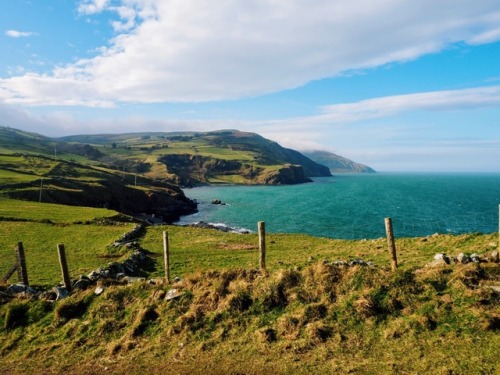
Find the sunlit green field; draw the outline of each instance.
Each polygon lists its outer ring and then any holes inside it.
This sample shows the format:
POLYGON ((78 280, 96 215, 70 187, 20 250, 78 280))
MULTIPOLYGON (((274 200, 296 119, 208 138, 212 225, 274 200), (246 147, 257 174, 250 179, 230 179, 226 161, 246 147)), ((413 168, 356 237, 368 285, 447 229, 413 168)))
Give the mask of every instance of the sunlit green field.
MULTIPOLYGON (((109 263, 110 252, 120 253, 118 249, 108 247, 118 238, 133 228, 132 223, 117 223, 113 225, 103 225, 96 223, 94 219, 115 217, 118 213, 110 210, 49 204, 2 199, 0 203, 0 258, 0 277, 4 275, 15 262, 14 249, 18 242, 23 242, 26 250, 29 276, 32 284, 52 285, 60 281, 60 272, 57 257, 57 244, 65 243, 72 278, 109 263)), ((150 276, 163 277, 163 232, 168 231, 170 245, 171 275, 181 277, 200 270, 241 268, 254 269, 258 267, 259 252, 257 234, 242 234, 226 233, 216 230, 174 226, 147 227, 146 233, 140 241, 142 247, 153 253, 157 268, 150 276)), ((269 270, 300 267, 319 261, 350 260, 360 258, 382 267, 390 267, 386 239, 355 241, 329 239, 297 234, 278 234, 268 233, 266 237, 267 251, 266 262, 269 270)), ((397 238, 398 260, 401 267, 421 266, 432 261, 434 254, 441 252, 456 256, 459 252, 469 253, 476 252, 482 254, 495 249, 497 245, 497 235, 468 234, 459 236, 443 235, 426 238, 397 238)))
POLYGON ((8 199, 0 199, 0 255, 0 277, 3 277, 15 262, 15 248, 18 242, 22 242, 26 253, 29 282, 34 285, 56 285, 60 280, 60 272, 57 253, 57 244, 61 243, 65 244, 71 276, 76 277, 93 269, 107 264, 108 260, 102 257, 109 255, 108 247, 114 241, 133 228, 134 224, 130 223, 118 223, 114 225, 90 224, 95 219, 111 218, 118 215, 116 211, 101 209, 58 205, 8 199), (90 223, 85 225, 76 223, 90 223))
POLYGON ((111 210, 98 208, 71 206, 66 206, 62 205, 19 200, 4 198, 0 195, 0 219, 5 220, 10 219, 36 221, 49 221, 53 223, 65 223, 84 222, 99 218, 110 218, 118 215, 118 212, 111 210))
MULTIPOLYGON (((18 242, 22 242, 25 250, 29 281, 31 285, 54 286, 62 280, 57 251, 57 244, 64 243, 66 251, 71 278, 75 278, 92 270, 105 265, 111 260, 104 257, 109 255, 108 246, 126 232, 133 228, 133 224, 125 224, 109 226, 97 225, 58 225, 27 222, 2 222, 0 232, 0 274, 2 278, 15 263, 15 248, 18 242)), ((12 280, 16 281, 15 274, 12 280)))
MULTIPOLYGON (((163 246, 162 233, 167 230, 170 246, 170 259, 172 275, 183 276, 198 271, 212 269, 226 269, 237 268, 254 269, 258 267, 259 257, 258 238, 257 234, 243 234, 225 233, 217 230, 171 226, 148 227, 145 237, 140 240, 142 247, 157 254, 157 275, 161 277, 163 270, 163 246)), ((301 267, 319 261, 353 260, 357 258, 374 262, 377 266, 390 267, 386 239, 364 240, 341 240, 321 238, 298 234, 277 234, 267 233, 266 238, 266 265, 271 270, 286 268, 301 267)), ((435 254, 441 252, 456 256, 459 252, 481 254, 495 249, 497 245, 497 235, 468 234, 459 236, 443 235, 426 238, 404 238, 396 240, 399 267, 422 266, 432 261, 435 254)))

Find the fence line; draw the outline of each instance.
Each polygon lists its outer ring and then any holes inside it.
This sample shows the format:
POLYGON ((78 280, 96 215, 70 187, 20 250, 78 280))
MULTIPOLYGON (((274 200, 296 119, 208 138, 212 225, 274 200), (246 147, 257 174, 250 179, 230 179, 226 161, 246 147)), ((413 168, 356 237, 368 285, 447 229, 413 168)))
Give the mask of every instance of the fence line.
MULTIPOLYGON (((23 243, 19 241, 15 249, 16 259, 16 263, 8 272, 4 279, 5 283, 17 269, 18 273, 19 281, 28 287, 28 275, 26 267, 26 262, 23 243)), ((396 270, 398 266, 397 261, 397 251, 395 243, 395 237, 393 227, 392 218, 384 218, 386 236, 387 240, 392 272, 396 270)), ((266 275, 266 243, 265 222, 260 220, 257 224, 258 230, 259 260, 259 268, 262 274, 266 275)), ((65 288, 70 292, 72 288, 66 256, 64 244, 58 244, 57 249, 65 288)), ((165 274, 165 280, 168 285, 170 282, 170 252, 168 232, 164 230, 163 235, 165 274)), ((500 251, 500 206, 499 204, 498 229, 498 248, 500 251)), ((403 227, 406 225, 403 221, 403 227)), ((497 262, 498 260, 498 252, 497 254, 497 262)))

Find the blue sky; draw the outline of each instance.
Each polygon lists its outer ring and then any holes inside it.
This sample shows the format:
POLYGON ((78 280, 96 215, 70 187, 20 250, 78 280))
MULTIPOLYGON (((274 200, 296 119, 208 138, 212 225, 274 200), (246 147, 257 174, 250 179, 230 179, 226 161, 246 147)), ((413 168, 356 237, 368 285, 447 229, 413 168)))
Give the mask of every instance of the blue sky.
POLYGON ((296 0, 231 0, 212 2, 201 0, 95 0, 70 1, 0 0, 0 124, 53 136, 89 133, 151 131, 204 131, 229 128, 255 132, 298 150, 325 149, 366 164, 380 171, 500 171, 500 3, 496 0, 380 0, 376 2, 365 0, 315 0, 308 2, 296 0))

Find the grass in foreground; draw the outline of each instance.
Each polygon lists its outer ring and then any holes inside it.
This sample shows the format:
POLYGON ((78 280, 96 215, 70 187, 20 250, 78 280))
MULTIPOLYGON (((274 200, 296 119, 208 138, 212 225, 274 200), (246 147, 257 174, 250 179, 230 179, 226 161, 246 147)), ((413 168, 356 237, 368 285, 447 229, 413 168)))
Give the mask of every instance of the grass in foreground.
POLYGON ((499 294, 483 286, 483 281, 498 277, 498 264, 471 264, 440 268, 400 269, 395 274, 380 268, 357 267, 343 268, 317 262, 300 270, 279 269, 264 277, 254 270, 237 269, 193 273, 174 286, 141 284, 130 286, 107 286, 101 296, 94 295, 93 290, 78 293, 54 305, 41 301, 32 303, 23 301, 0 306, 0 369, 6 374, 38 372, 84 374, 94 373, 207 374, 286 374, 334 373, 371 374, 413 373, 454 374, 495 374, 498 369, 498 349, 500 342, 499 294), (171 287, 183 293, 180 298, 168 301, 163 298, 171 287))
MULTIPOLYGON (((236 234, 207 229, 173 226, 156 226, 147 228, 147 233, 140 241, 142 247, 156 254, 158 272, 153 276, 160 276, 163 269, 163 246, 162 233, 166 230, 169 234, 171 273, 182 277, 193 272, 211 269, 220 270, 234 268, 254 269, 258 267, 258 234, 236 234)), ((358 258, 374 262, 377 266, 390 267, 386 239, 362 240, 339 240, 296 234, 271 234, 266 234, 266 263, 270 271, 285 268, 302 267, 320 260, 352 260, 358 258)), ((396 243, 398 260, 401 267, 405 268, 419 266, 432 261, 434 254, 442 252, 455 256, 461 252, 470 254, 475 252, 481 254, 495 249, 497 245, 497 235, 467 234, 458 236, 448 235, 433 236, 422 238, 407 238, 397 239, 396 243)))
MULTIPOLYGON (((0 233, 0 277, 4 276, 15 263, 15 248, 18 242, 22 242, 25 250, 28 274, 30 285, 50 287, 54 286, 62 280, 57 251, 57 244, 61 243, 65 244, 67 258, 71 276, 75 278, 92 270, 105 265, 113 259, 107 259, 110 255, 109 247, 114 241, 133 228, 135 224, 127 224, 101 225, 97 224, 81 225, 59 225, 38 223, 14 222, 1 222, 0 233)), ((16 281, 16 275, 12 275, 12 281, 16 281)))

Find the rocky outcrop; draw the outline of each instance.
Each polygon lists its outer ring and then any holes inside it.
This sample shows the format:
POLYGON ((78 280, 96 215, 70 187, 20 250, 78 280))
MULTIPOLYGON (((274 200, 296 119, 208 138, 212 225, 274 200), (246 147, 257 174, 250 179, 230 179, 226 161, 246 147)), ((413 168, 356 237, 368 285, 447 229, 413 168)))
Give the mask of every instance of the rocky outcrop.
POLYGON ((184 154, 172 154, 160 157, 158 161, 165 164, 168 173, 175 176, 172 182, 183 186, 190 187, 202 184, 207 184, 211 177, 218 175, 234 175, 238 174, 252 179, 254 171, 251 166, 245 165, 239 161, 229 160, 224 160, 200 155, 184 154))
MULTIPOLYGON (((76 179, 57 177, 57 178, 44 178, 44 187, 42 193, 42 201, 46 203, 54 203, 75 206, 102 207, 112 209, 123 213, 132 215, 140 213, 154 214, 163 218, 165 222, 171 223, 177 220, 183 215, 191 214, 197 212, 197 204, 185 196, 183 192, 179 187, 166 183, 156 182, 145 189, 137 189, 114 179, 96 181, 92 185, 76 179)), ((40 197, 40 190, 34 188, 38 182, 30 182, 22 186, 9 186, 5 185, 1 187, 10 198, 38 201, 40 197)))
POLYGON ((304 170, 302 166, 294 165, 285 165, 285 166, 274 171, 268 172, 261 175, 257 177, 255 181, 259 184, 276 185, 282 185, 295 184, 311 182, 311 179, 305 176, 304 170))
POLYGON ((193 187, 192 186, 209 183, 210 179, 216 176, 234 175, 238 175, 245 179, 245 183, 250 184, 281 185, 279 184, 298 184, 312 181, 307 176, 304 167, 300 165, 284 164, 281 168, 275 169, 266 169, 258 167, 232 160, 223 160, 200 155, 182 154, 171 154, 162 157, 158 160, 166 165, 168 173, 172 174, 176 176, 176 182, 183 186, 193 187))

